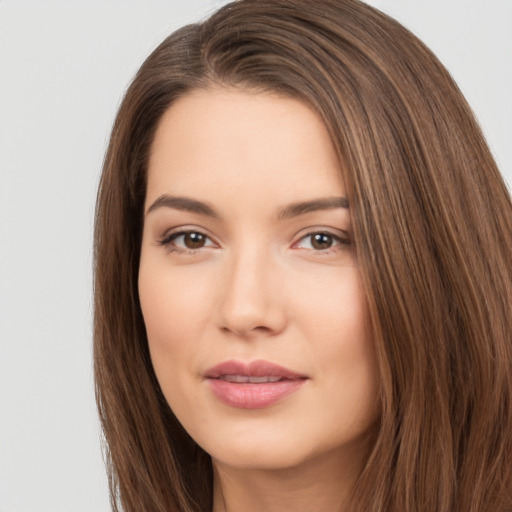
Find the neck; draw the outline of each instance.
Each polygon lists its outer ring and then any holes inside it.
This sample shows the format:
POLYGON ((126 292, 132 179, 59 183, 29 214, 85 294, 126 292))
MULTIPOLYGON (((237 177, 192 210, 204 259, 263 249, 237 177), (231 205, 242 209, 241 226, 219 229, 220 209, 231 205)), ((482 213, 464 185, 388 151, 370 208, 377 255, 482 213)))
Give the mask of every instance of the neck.
POLYGON ((361 464, 355 465, 353 461, 347 463, 346 459, 333 457, 331 452, 330 457, 321 457, 304 465, 283 469, 258 469, 231 467, 213 460, 214 478, 213 512, 279 512, 292 511, 296 512, 344 512, 350 495, 356 480, 361 470, 361 464))

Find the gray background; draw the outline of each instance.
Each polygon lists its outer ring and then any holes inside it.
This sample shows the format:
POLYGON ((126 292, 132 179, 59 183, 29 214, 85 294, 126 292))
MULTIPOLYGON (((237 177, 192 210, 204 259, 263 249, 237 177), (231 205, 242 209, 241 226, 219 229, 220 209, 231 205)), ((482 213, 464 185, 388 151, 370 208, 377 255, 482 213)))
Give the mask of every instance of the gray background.
MULTIPOLYGON (((0 0, 0 512, 105 512, 109 509, 93 392, 91 352, 91 248, 95 191, 111 123, 125 88, 143 59, 166 35, 183 24, 198 20, 226 2, 207 0, 95 0, 86 2, 0 0)), ((374 0, 369 2, 396 17, 424 40, 449 68, 473 107, 509 185, 512 181, 512 0, 374 0)))

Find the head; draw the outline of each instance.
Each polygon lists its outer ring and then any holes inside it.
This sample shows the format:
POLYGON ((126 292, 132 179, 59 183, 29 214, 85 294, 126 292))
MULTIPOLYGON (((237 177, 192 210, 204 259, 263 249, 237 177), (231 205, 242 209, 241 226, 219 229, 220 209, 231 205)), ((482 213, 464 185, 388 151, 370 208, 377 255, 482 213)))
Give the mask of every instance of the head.
POLYGON ((353 510, 449 510, 455 503, 462 510, 500 510, 496 498, 509 492, 511 443, 503 433, 511 430, 511 267, 512 213, 508 194, 471 112, 451 78, 434 56, 408 31, 379 12, 357 1, 244 0, 228 5, 203 23, 186 27, 167 38, 143 64, 124 98, 114 127, 104 167, 97 204, 95 291, 95 366, 98 403, 107 442, 113 490, 127 510, 205 510, 211 497, 211 463, 209 455, 188 435, 169 406, 152 363, 139 287, 144 220, 148 205, 148 175, 158 134, 171 113, 191 99, 224 91, 294 102, 307 110, 325 132, 348 204, 360 294, 372 348, 379 413, 372 423, 371 437, 354 489, 353 510))

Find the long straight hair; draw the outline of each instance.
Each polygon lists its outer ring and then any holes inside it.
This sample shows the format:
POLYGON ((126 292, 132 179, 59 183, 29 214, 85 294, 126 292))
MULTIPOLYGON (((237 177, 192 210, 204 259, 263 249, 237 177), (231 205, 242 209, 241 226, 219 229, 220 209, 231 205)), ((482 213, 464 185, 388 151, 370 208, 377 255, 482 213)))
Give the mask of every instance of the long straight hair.
POLYGON ((165 401, 152 368, 137 289, 148 154, 159 120, 172 103, 189 92, 218 85, 278 93, 305 101, 321 115, 338 153, 348 189, 359 268, 369 309, 380 378, 382 414, 351 499, 350 512, 503 512, 512 510, 512 209, 510 196, 471 111, 453 80, 435 57, 415 36, 389 17, 356 0, 240 0, 223 7, 203 23, 186 26, 170 36, 146 59, 125 95, 112 131, 98 194, 95 230, 95 311, 94 352, 97 401, 103 427, 113 509, 128 512, 194 512, 212 510, 212 474, 210 458, 185 432, 165 401))

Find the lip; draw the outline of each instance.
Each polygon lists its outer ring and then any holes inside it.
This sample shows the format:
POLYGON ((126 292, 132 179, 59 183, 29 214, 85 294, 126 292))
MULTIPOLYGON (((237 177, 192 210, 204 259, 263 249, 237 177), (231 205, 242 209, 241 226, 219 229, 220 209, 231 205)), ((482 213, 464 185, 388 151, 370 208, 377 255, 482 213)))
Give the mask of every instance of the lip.
POLYGON ((239 361, 231 360, 219 364, 206 371, 204 376, 215 396, 224 403, 232 407, 244 409, 259 409, 271 406, 300 389, 307 379, 307 376, 299 374, 282 366, 267 361, 259 360, 253 361, 247 364, 239 361), (232 376, 260 378, 269 377, 273 380, 277 378, 280 380, 269 382, 234 382, 223 379, 226 376, 232 376))

